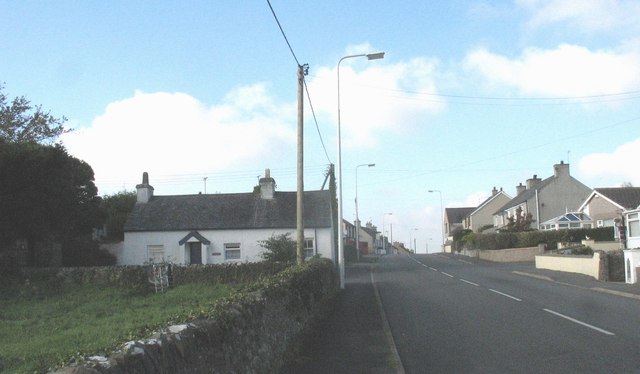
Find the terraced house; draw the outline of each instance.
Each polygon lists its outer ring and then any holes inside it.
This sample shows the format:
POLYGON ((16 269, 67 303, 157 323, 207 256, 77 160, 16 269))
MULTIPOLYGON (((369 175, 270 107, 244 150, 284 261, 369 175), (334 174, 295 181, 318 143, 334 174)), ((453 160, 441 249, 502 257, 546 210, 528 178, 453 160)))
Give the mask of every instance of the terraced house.
MULTIPOLYGON (((245 193, 156 196, 146 173, 141 184, 137 185, 137 201, 124 227, 125 235, 123 248, 119 260, 120 264, 131 265, 163 261, 170 261, 177 264, 216 264, 232 262, 253 262, 262 260, 260 243, 274 235, 290 233, 292 238, 296 238, 296 192, 277 192, 275 180, 267 169, 264 177, 259 180, 259 192, 245 193)), ((305 191, 304 196, 304 246, 307 257, 318 255, 324 258, 335 259, 331 200, 329 191, 305 191)))

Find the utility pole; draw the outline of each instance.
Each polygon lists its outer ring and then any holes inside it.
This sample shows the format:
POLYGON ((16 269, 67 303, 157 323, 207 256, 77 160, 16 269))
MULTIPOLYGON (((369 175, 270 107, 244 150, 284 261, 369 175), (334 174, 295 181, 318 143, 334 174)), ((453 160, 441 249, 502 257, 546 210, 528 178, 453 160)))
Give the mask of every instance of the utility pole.
POLYGON ((298 70, 297 74, 298 82, 298 123, 297 146, 297 214, 296 218, 297 224, 296 250, 297 256, 297 264, 301 264, 304 263, 305 256, 304 249, 304 223, 303 219, 304 213, 304 198, 303 167, 304 163, 303 150, 303 104, 304 76, 308 71, 308 64, 298 65, 298 70))

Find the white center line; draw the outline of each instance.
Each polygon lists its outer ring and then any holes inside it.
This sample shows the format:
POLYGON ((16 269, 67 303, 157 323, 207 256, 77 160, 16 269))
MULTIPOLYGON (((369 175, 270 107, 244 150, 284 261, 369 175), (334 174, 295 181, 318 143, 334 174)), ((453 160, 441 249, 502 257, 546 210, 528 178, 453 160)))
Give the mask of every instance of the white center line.
POLYGON ((464 263, 468 264, 473 265, 473 263, 469 261, 459 259, 458 261, 464 263))
POLYGON ((516 297, 510 295, 493 289, 488 289, 493 292, 509 298, 513 299, 513 300, 521 302, 522 300, 516 297))
POLYGON ((445 272, 441 272, 442 274, 452 278, 454 278, 454 276, 445 272))
POLYGON ((474 286, 479 287, 479 286, 480 285, 475 283, 461 278, 460 281, 461 281, 474 286))
POLYGON ((542 309, 547 312, 568 320, 592 329, 607 335, 616 335, 613 333, 608 331, 583 322, 562 314, 548 309, 542 309))
POLYGON ((438 269, 431 267, 428 268, 433 271, 438 271, 438 269))

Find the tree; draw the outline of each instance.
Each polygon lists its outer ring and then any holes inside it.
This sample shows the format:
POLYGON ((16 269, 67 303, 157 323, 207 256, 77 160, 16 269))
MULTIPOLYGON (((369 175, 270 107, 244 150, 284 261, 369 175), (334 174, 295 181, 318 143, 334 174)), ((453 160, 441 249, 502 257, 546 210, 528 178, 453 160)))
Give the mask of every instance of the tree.
POLYGON ((518 207, 515 212, 515 216, 510 216, 507 223, 506 227, 506 231, 518 232, 531 230, 532 214, 530 213, 523 214, 523 211, 521 207, 518 207))
POLYGON ((105 217, 105 221, 107 236, 108 239, 120 241, 124 240, 124 225, 130 213, 136 202, 136 191, 123 191, 112 195, 106 195, 102 197, 101 205, 101 209, 105 217))
POLYGON ((290 233, 284 233, 286 234, 272 235, 269 239, 258 242, 261 247, 266 250, 262 253, 262 258, 267 261, 274 262, 296 262, 297 257, 296 248, 296 242, 290 238, 290 233))
POLYGON ((0 83, 0 138, 10 142, 25 143, 29 142, 38 143, 52 143, 61 135, 69 130, 65 129, 63 125, 67 120, 65 117, 57 118, 53 116, 48 112, 43 111, 41 105, 33 106, 29 100, 22 96, 14 98, 10 103, 7 97, 3 92, 4 86, 0 83))
POLYGON ((0 243, 11 243, 17 240, 26 240, 29 252, 28 265, 37 265, 37 252, 35 243, 43 241, 61 243, 63 252, 65 243, 78 236, 90 234, 93 227, 101 225, 102 217, 99 210, 100 199, 97 195, 93 171, 87 163, 69 155, 62 145, 42 145, 31 142, 19 143, 0 140, 0 213, 0 243))

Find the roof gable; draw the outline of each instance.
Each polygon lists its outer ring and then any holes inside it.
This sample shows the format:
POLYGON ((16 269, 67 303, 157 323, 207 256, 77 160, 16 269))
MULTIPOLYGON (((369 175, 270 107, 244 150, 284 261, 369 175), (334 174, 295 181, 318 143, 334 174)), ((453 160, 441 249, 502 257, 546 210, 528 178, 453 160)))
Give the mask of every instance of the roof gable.
POLYGON ((476 209, 475 207, 460 207, 458 208, 445 208, 445 214, 448 224, 462 223, 463 219, 476 209))
POLYGON ((583 208, 596 195, 601 196, 620 208, 626 210, 637 209, 640 205, 640 187, 621 187, 617 188, 596 188, 587 199, 581 208, 583 208))

